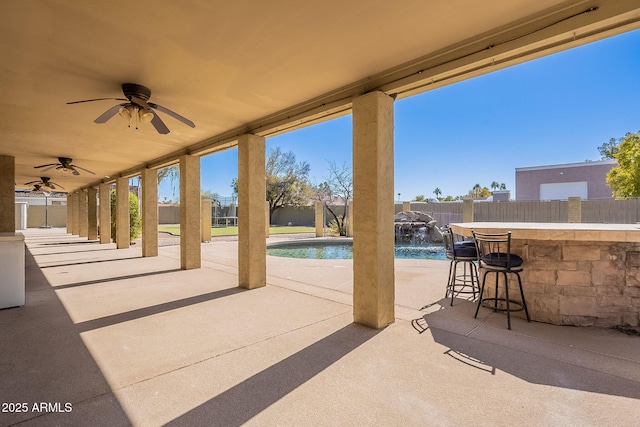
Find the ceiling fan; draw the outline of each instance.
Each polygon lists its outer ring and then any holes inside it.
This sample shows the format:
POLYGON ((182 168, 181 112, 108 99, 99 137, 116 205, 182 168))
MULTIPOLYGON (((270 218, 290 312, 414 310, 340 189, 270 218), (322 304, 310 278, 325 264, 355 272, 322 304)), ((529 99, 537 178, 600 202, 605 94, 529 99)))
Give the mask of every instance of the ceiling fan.
POLYGON ((131 124, 133 118, 137 130, 138 121, 146 123, 150 122, 160 134, 168 134, 170 131, 160 118, 155 110, 160 111, 172 117, 193 128, 196 126, 193 122, 165 107, 148 101, 151 95, 151 90, 144 86, 132 83, 123 83, 122 88, 125 98, 100 98, 69 102, 66 104, 72 104, 105 100, 128 101, 123 103, 115 105, 94 120, 95 123, 105 123, 115 115, 118 114, 129 120, 129 128, 131 124))
POLYGON ((52 190, 54 190, 58 187, 62 189, 64 189, 65 188, 58 184, 51 181, 50 182, 50 177, 41 177, 40 180, 37 180, 26 183, 23 185, 29 185, 33 184, 34 186, 34 190, 32 191, 38 191, 42 190, 42 187, 46 187, 52 190))
POLYGON ((76 165, 72 164, 73 160, 70 158, 62 157, 58 157, 58 163, 53 163, 36 166, 33 168, 47 168, 42 170, 44 172, 49 170, 53 168, 64 171, 71 171, 73 175, 80 175, 80 172, 76 169, 79 169, 91 174, 95 175, 95 173, 89 170, 76 165))

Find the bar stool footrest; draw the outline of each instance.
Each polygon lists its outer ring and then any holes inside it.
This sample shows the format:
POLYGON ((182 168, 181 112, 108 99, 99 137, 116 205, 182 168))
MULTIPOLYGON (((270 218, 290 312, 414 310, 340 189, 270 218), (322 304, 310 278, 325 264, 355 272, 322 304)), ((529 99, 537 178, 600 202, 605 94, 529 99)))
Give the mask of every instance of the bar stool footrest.
POLYGON ((512 312, 519 311, 524 311, 524 304, 521 302, 509 299, 503 298, 484 298, 480 301, 480 305, 485 308, 495 311, 507 312, 508 311, 512 312), (502 302, 509 304, 509 309, 500 307, 496 307, 493 305, 486 305, 485 301, 502 302), (515 308, 511 308, 514 303, 517 307, 515 308))

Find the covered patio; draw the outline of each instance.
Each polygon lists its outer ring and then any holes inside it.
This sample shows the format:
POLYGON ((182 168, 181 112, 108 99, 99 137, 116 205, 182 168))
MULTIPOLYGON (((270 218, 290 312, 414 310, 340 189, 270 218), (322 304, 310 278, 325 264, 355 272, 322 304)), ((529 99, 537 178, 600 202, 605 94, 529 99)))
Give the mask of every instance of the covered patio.
POLYGON ((452 308, 443 296, 448 269, 447 261, 396 260, 396 322, 380 331, 352 323, 352 260, 296 260, 267 256, 267 286, 250 292, 237 287, 237 241, 202 243, 202 268, 191 270, 180 270, 179 246, 161 246, 158 257, 143 257, 139 245, 121 251, 53 229, 27 231, 27 306, 0 311, 3 341, 0 393, 12 402, 28 402, 28 413, 1 413, 0 425, 221 425, 512 425, 514 416, 520 425, 550 425, 631 426, 637 424, 637 402, 640 397, 640 339, 611 329, 563 327, 515 319, 512 332, 505 328, 504 315, 483 309, 477 319, 473 319, 474 304, 458 298, 452 308), (34 403, 58 401, 62 412, 32 411, 34 403))
POLYGON ((320 2, 157 2, 148 0, 99 2, 42 0, 0 4, 0 52, 4 58, 0 82, 0 238, 15 239, 14 191, 38 180, 56 182, 68 192, 67 230, 26 230, 26 265, 7 266, 25 273, 26 305, 0 311, 0 390, 3 397, 0 425, 385 425, 472 425, 521 424, 633 425, 637 417, 639 340, 613 330, 566 328, 518 321, 510 332, 504 328, 502 316, 486 313, 474 320, 472 303, 442 304, 448 264, 435 261, 393 261, 394 101, 640 27, 640 6, 636 0, 538 0, 423 2, 324 1, 320 2), (271 259, 265 251, 265 138, 348 114, 353 114, 354 261, 330 261, 271 259), (200 157, 238 146, 238 242, 201 243, 200 157), (180 167, 181 245, 159 247, 157 228, 157 169, 176 164, 180 167), (142 241, 131 247, 128 237, 128 183, 136 175, 142 179, 142 241), (109 190, 116 184, 116 236, 110 232, 109 190), (149 87, 131 96, 127 82, 149 87), (43 167, 57 161, 60 167, 43 167))

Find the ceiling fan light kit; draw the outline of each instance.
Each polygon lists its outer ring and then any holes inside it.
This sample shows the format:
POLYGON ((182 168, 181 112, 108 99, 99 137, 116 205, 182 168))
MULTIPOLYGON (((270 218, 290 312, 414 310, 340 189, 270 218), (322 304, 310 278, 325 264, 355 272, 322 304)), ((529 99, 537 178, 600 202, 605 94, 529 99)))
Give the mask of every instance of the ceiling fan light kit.
POLYGON ((45 172, 54 168, 63 172, 67 172, 71 171, 72 175, 80 175, 79 169, 88 173, 95 175, 95 173, 89 170, 84 168, 77 165, 72 164, 73 159, 64 157, 58 157, 58 163, 53 163, 36 166, 33 167, 37 169, 44 168, 41 172, 45 172))
POLYGON ((151 96, 151 90, 144 86, 132 83, 123 83, 122 90, 125 98, 100 98, 69 102, 66 104, 73 104, 106 100, 127 101, 127 102, 115 105, 94 120, 95 123, 105 123, 115 115, 118 114, 129 121, 129 128, 131 125, 131 119, 135 120, 136 130, 138 121, 145 123, 151 123, 158 133, 163 134, 167 134, 170 132, 168 128, 158 115, 155 110, 162 112, 193 128, 196 125, 191 121, 169 109, 155 103, 147 102, 151 96))
POLYGON ((65 188, 58 184, 51 181, 50 182, 50 177, 41 177, 40 180, 37 180, 25 183, 25 185, 29 185, 33 184, 34 186, 33 192, 34 191, 41 191, 42 187, 46 187, 52 190, 56 190, 56 186, 62 189, 64 189, 65 188))

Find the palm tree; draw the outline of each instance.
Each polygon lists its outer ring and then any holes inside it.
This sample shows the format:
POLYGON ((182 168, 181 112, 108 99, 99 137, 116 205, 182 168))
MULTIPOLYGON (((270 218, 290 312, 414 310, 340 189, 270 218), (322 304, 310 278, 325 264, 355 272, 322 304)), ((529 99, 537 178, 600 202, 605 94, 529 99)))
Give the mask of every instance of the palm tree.
POLYGON ((442 194, 441 190, 440 190, 437 186, 433 192, 435 194, 437 199, 440 200, 440 197, 442 194))
POLYGON ((493 181, 490 186, 492 190, 494 190, 498 189, 500 185, 497 181, 493 181))

